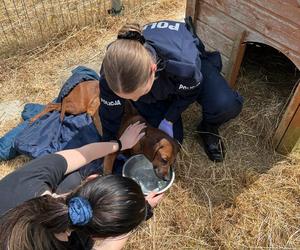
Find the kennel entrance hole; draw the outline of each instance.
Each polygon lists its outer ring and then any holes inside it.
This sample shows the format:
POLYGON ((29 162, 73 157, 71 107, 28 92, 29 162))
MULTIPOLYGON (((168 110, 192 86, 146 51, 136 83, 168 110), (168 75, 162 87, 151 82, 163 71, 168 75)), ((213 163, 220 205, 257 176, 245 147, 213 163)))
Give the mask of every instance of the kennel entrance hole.
POLYGON ((300 76, 299 69, 283 54, 270 46, 264 44, 251 42, 243 42, 243 36, 242 36, 237 48, 236 54, 234 55, 235 59, 232 63, 232 69, 227 76, 227 78, 233 88, 236 86, 236 79, 242 63, 246 60, 251 61, 256 64, 260 65, 262 69, 266 71, 265 73, 268 80, 274 87, 279 88, 279 93, 286 98, 286 104, 281 114, 281 118, 274 132, 273 140, 273 146, 279 153, 286 154, 290 153, 299 142, 300 134, 300 76))

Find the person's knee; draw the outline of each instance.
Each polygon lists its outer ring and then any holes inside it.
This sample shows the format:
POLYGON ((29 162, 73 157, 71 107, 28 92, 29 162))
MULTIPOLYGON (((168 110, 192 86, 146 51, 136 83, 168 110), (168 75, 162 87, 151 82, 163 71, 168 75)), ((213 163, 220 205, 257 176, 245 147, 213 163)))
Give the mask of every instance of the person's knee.
POLYGON ((234 92, 230 95, 224 95, 220 97, 220 98, 216 100, 216 113, 221 113, 225 112, 227 113, 231 113, 235 116, 239 114, 242 108, 243 100, 243 98, 236 92, 234 92))
POLYGON ((210 108, 210 109, 209 113, 207 113, 206 118, 208 121, 209 119, 211 123, 218 123, 220 124, 225 122, 235 117, 241 112, 243 104, 243 97, 241 96, 236 92, 232 92, 229 96, 229 94, 225 94, 215 98, 215 99, 210 108))

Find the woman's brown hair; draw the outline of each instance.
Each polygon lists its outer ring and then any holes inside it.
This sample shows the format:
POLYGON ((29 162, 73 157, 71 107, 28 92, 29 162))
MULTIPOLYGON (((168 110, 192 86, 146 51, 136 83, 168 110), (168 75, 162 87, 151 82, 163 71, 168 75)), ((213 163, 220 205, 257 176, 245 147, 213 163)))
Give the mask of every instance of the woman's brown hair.
MULTIPOLYGON (((105 78, 110 88, 116 93, 132 93, 139 87, 146 83, 151 75, 151 66, 156 60, 151 56, 149 52, 143 45, 139 39, 124 39, 120 38, 110 44, 106 52, 103 62, 103 69, 105 78)), ((134 23, 123 25, 123 27, 118 31, 118 37, 125 37, 129 32, 133 32, 142 36, 141 25, 134 23)))
POLYGON ((84 235, 102 238, 109 237, 118 236, 129 232, 138 226, 145 218, 146 209, 144 196, 138 184, 129 178, 111 175, 110 176, 100 177, 85 183, 75 191, 70 194, 65 198, 55 198, 49 195, 38 197, 30 200, 9 211, 0 218, 0 250, 38 250, 43 249, 47 250, 64 249, 70 249, 67 244, 58 240, 55 235, 69 230, 77 232, 84 235), (85 225, 74 225, 70 218, 68 203, 75 197, 82 197, 88 201, 92 209, 92 217, 85 225))

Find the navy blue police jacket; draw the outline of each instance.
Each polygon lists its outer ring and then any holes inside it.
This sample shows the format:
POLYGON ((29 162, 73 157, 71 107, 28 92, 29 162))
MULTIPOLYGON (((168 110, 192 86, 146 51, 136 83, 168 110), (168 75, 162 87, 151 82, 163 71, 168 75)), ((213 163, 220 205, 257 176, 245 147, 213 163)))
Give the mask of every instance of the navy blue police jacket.
MULTIPOLYGON (((174 123, 179 119, 182 112, 192 103, 197 99, 201 85, 202 76, 201 71, 201 63, 199 47, 199 39, 188 30, 185 23, 173 21, 158 21, 144 26, 143 33, 146 40, 145 47, 156 59, 158 63, 158 69, 156 73, 156 78, 150 92, 140 98, 137 102, 143 102, 149 104, 164 100, 168 100, 170 105, 165 115, 165 119, 174 123)), ((108 140, 115 139, 119 128, 124 110, 124 104, 125 100, 116 95, 109 87, 101 67, 100 74, 100 89, 101 97, 100 114, 103 130, 104 140, 108 140)))

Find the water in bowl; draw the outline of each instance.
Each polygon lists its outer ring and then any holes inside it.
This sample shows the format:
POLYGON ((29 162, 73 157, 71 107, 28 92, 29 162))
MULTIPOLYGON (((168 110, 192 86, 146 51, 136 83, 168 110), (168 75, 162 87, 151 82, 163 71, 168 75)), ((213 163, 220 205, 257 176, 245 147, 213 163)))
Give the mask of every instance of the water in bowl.
MULTIPOLYGON (((144 194, 146 194, 152 191, 154 191, 158 192, 164 189, 168 185, 170 181, 165 181, 156 176, 151 162, 145 157, 141 155, 136 155, 127 161, 128 166, 127 166, 124 174, 129 177, 136 181, 141 187, 142 190, 144 194)), ((170 178, 171 176, 171 171, 170 173, 170 178)))
POLYGON ((146 168, 136 168, 136 170, 133 179, 140 185, 143 192, 143 193, 147 193, 151 191, 159 191, 166 187, 168 185, 168 181, 161 180, 161 179, 156 176, 154 170, 152 169, 146 168))

